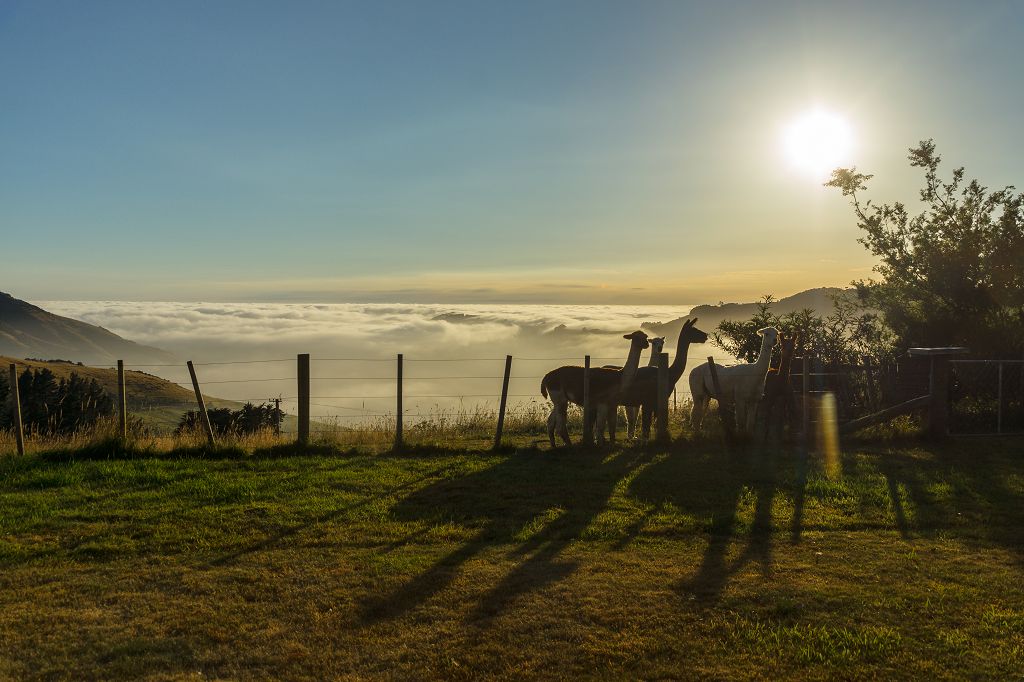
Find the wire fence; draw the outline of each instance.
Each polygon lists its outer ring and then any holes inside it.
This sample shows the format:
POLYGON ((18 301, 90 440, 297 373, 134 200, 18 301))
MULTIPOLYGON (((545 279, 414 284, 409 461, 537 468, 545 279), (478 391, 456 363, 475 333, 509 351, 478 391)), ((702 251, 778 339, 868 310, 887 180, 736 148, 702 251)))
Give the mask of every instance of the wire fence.
MULTIPOLYGON (((299 379, 303 372, 297 358, 268 358, 233 361, 196 361, 191 363, 208 409, 239 408, 245 403, 278 405, 284 416, 279 425, 281 434, 297 434, 301 400, 306 399, 310 434, 352 430, 395 431, 400 420, 407 429, 455 422, 482 432, 492 431, 502 405, 512 421, 530 421, 535 428, 543 427, 550 404, 541 394, 540 384, 545 373, 561 365, 583 365, 584 356, 513 357, 505 386, 505 357, 434 358, 402 356, 402 376, 399 382, 398 357, 311 357, 307 386, 299 379)), ((140 417, 153 432, 172 433, 198 405, 186 363, 124 363, 126 401, 131 415, 140 417), (180 391, 153 390, 142 379, 153 375, 174 384, 180 391)), ((670 400, 670 408, 679 408, 689 395, 684 379, 670 400)), ((591 366, 622 365, 624 357, 591 356, 591 366)), ((115 363, 71 366, 115 370, 115 363)), ((700 363, 705 357, 689 356, 688 364, 700 363)))
MULTIPOLYGON (((307 386, 300 380, 301 370, 296 357, 192 362, 209 409, 238 408, 245 403, 277 405, 285 416, 279 426, 282 434, 297 434, 301 400, 307 401, 310 434, 365 429, 394 432, 402 421, 406 427, 456 422, 483 432, 492 428, 502 404, 509 413, 529 414, 538 429, 551 405, 540 393, 540 381, 548 371, 562 365, 583 365, 583 356, 513 357, 505 388, 505 357, 438 358, 392 357, 311 357, 307 386)), ((828 393, 835 396, 839 421, 846 422, 869 415, 905 399, 929 393, 928 377, 919 364, 881 365, 865 358, 861 364, 825 365, 819 359, 795 357, 788 383, 803 409, 803 425, 790 413, 790 429, 797 432, 817 421, 816 398, 828 393)), ((952 360, 949 403, 952 433, 1024 433, 1024 361, 952 360)), ((185 363, 125 363, 128 409, 156 432, 172 432, 188 413, 198 409, 191 376, 185 363), (180 391, 152 391, 142 379, 153 375, 175 384, 180 391)), ((685 374, 677 383, 668 402, 672 415, 688 409, 691 396, 685 374)), ((622 363, 622 357, 590 357, 591 367, 622 363)), ((686 367, 692 368, 707 361, 707 354, 687 356, 686 367)), ((112 364, 69 365, 114 370, 118 368, 112 364)))
POLYGON ((950 397, 951 411, 950 428, 953 433, 967 435, 1014 434, 1024 433, 1024 360, 953 360, 951 364, 950 397))

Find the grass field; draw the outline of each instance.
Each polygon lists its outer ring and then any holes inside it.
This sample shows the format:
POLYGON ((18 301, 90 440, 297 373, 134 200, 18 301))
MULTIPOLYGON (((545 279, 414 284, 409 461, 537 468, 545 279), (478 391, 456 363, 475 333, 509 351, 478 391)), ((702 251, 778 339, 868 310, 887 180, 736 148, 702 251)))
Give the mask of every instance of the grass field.
POLYGON ((818 459, 776 450, 727 455, 714 440, 681 442, 666 450, 627 447, 597 452, 513 449, 497 454, 423 447, 404 454, 342 452, 321 445, 313 456, 277 446, 249 456, 236 447, 209 453, 193 448, 121 459, 114 446, 0 458, 0 679, 394 678, 567 677, 715 678, 802 677, 1020 678, 1024 669, 1024 458, 1020 440, 959 441, 931 447, 906 441, 849 444, 837 475, 827 476, 818 459))

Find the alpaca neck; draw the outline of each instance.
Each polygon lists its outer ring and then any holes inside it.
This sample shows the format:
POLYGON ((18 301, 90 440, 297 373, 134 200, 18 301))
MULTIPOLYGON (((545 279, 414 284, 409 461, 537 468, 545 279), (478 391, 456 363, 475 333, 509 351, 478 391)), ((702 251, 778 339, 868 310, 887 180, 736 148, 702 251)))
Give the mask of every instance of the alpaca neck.
POLYGON ((758 357, 754 365, 757 369, 766 373, 769 367, 772 353, 771 352, 772 346, 768 337, 762 337, 762 342, 758 357))
POLYGON ((658 345, 652 345, 649 360, 647 366, 650 367, 657 367, 658 363, 658 357, 662 351, 662 346, 658 345))
POLYGON ((788 377, 791 372, 791 368, 793 352, 793 349, 786 350, 784 346, 779 366, 779 376, 788 377))
POLYGON ((642 341, 634 339, 631 343, 629 354, 623 367, 620 371, 620 389, 625 390, 632 382, 639 366, 639 361, 642 350, 642 341))
POLYGON ((676 356, 669 368, 669 376, 670 386, 674 386, 682 375, 686 366, 688 348, 691 342, 686 337, 685 333, 681 333, 677 342, 676 356))

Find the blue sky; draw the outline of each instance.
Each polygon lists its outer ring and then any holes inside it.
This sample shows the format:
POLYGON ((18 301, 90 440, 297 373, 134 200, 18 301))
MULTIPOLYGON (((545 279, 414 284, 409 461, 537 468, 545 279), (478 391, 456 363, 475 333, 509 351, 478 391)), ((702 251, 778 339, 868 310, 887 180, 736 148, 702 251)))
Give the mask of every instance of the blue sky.
POLYGON ((818 104, 842 115, 854 131, 853 163, 874 174, 872 197, 913 200, 919 178, 905 162, 906 147, 933 136, 949 167, 963 165, 990 186, 1020 182, 1024 3, 890 3, 478 2, 164 2, 18 2, 0 1, 0 237, 5 248, 0 289, 29 299, 249 300, 660 303, 750 299, 765 291, 783 295, 816 285, 841 285, 868 274, 871 265, 844 200, 788 165, 778 143, 783 125, 818 104))

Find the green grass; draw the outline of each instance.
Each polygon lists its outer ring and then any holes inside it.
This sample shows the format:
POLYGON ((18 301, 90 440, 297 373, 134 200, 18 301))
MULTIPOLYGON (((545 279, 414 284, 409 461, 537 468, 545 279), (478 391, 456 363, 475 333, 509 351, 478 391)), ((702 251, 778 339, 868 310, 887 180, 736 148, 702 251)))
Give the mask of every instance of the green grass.
POLYGON ((595 451, 518 448, 496 454, 481 450, 449 450, 425 443, 401 453, 341 450, 328 442, 304 452, 283 445, 157 448, 96 441, 91 450, 66 447, 0 459, 0 679, 366 678, 595 677, 626 678, 1014 678, 1024 670, 1024 463, 1019 440, 991 440, 928 445, 898 442, 855 443, 842 455, 840 475, 829 478, 817 458, 772 449, 727 455, 713 438, 661 448, 623 448, 595 451))

